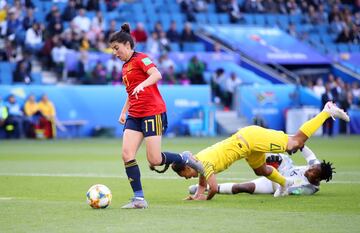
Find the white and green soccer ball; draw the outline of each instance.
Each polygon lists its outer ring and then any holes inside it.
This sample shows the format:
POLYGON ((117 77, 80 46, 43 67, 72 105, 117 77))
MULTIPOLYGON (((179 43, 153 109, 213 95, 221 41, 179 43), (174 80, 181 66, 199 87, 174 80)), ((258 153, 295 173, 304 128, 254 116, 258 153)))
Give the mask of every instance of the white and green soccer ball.
POLYGON ((92 186, 91 186, 87 192, 86 196, 87 198, 87 202, 91 207, 95 209, 104 208, 108 207, 111 203, 112 195, 111 191, 107 186, 100 184, 96 184, 92 186))

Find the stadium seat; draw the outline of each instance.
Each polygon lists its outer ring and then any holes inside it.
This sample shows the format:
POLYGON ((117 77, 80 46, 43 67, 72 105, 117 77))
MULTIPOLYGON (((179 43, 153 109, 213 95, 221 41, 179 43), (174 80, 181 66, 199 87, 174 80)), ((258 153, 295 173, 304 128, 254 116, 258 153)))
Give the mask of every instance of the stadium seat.
POLYGON ((86 14, 87 17, 90 18, 91 21, 94 17, 95 19, 96 13, 97 12, 91 11, 87 11, 86 14))
POLYGON ((329 32, 329 28, 328 25, 324 24, 320 25, 318 25, 315 27, 318 33, 322 35, 323 34, 327 34, 329 32))
POLYGON ((100 4, 99 8, 100 6, 100 10, 104 16, 105 13, 106 15, 107 9, 107 7, 105 1, 100 1, 99 6, 100 4))
POLYGON ((53 2, 51 1, 41 1, 40 10, 45 14, 49 13, 51 8, 53 4, 53 2))
POLYGON ((184 24, 185 20, 184 16, 182 14, 178 13, 172 13, 170 16, 171 20, 174 20, 176 22, 178 29, 182 29, 182 25, 184 24))
POLYGON ((324 35, 320 35, 321 39, 324 44, 333 43, 334 41, 334 39, 328 34, 322 34, 324 35))
POLYGON ((255 23, 254 20, 254 16, 251 14, 243 14, 244 20, 245 18, 245 23, 251 25, 255 23))
POLYGON ((246 0, 237 0, 237 2, 239 6, 243 6, 243 5, 245 1, 246 0))
POLYGON ((258 25, 263 26, 266 24, 265 16, 262 14, 255 14, 254 17, 254 23, 258 25))
POLYGON ((297 25, 298 24, 302 24, 303 20, 302 15, 300 14, 296 15, 290 15, 289 18, 289 22, 290 22, 297 25))
POLYGON ((13 83, 13 71, 15 67, 16 64, 8 62, 0 62, 0 83, 4 85, 9 85, 13 83))
POLYGON ((327 52, 327 50, 325 46, 321 45, 317 46, 316 45, 316 49, 322 53, 322 54, 326 54, 327 52))
POLYGON ((146 7, 144 9, 147 15, 149 16, 153 16, 157 15, 156 10, 155 11, 156 7, 154 5, 150 4, 151 5, 146 5, 146 7))
POLYGON ((179 43, 172 42, 174 43, 170 43, 170 46, 171 52, 179 52, 180 51, 180 47, 179 43))
POLYGON ((136 51, 143 52, 145 51, 145 43, 136 43, 136 51))
POLYGON ((68 29, 70 26, 69 27, 70 23, 65 21, 64 20, 63 25, 64 30, 68 29))
POLYGON ((349 48, 348 44, 344 43, 339 43, 341 44, 337 44, 337 50, 340 52, 349 52, 350 51, 349 48))
POLYGON ((350 49, 350 52, 360 52, 360 46, 355 44, 351 44, 349 45, 350 49))
POLYGON ((37 9, 34 11, 34 16, 37 22, 39 22, 44 23, 45 21, 45 14, 41 11, 37 9))
POLYGON ((115 11, 109 11, 111 12, 107 12, 104 16, 104 19, 108 21, 115 20, 117 20, 119 16, 119 13, 115 11))
POLYGON ((216 7, 214 3, 210 3, 208 4, 208 8, 207 12, 210 13, 216 13, 216 7))
POLYGON ((205 50, 205 45, 203 43, 197 42, 188 42, 183 44, 183 51, 186 52, 204 52, 205 50))
POLYGON ((207 20, 209 24, 219 24, 219 20, 217 16, 217 14, 213 13, 208 13, 207 16, 207 20))
POLYGON ((228 24, 230 23, 230 19, 228 14, 226 13, 220 13, 219 15, 218 13, 218 18, 220 23, 223 24, 228 24))
POLYGON ((270 26, 275 26, 277 24, 277 20, 276 15, 272 14, 267 14, 266 17, 267 24, 270 26))
POLYGON ((321 43, 322 39, 321 41, 320 35, 316 34, 310 34, 309 37, 310 41, 314 43, 314 44, 319 43, 321 43))
POLYGON ((281 27, 279 28, 286 29, 287 29, 289 24, 289 19, 287 15, 277 15, 277 24, 281 27))
POLYGON ((143 26, 149 29, 151 30, 147 32, 152 32, 154 29, 154 25, 161 20, 157 17, 159 16, 150 16, 148 15, 147 19, 147 23, 143 26))
POLYGON ((144 9, 142 4, 134 3, 136 4, 131 4, 134 15, 144 14, 144 9))
POLYGON ((196 22, 200 24, 207 24, 207 19, 206 15, 202 13, 199 13, 195 15, 196 22))
POLYGON ((172 22, 168 21, 161 21, 162 26, 164 31, 165 31, 165 34, 170 28, 170 23, 172 22))
POLYGON ((171 13, 180 13, 181 11, 179 5, 180 4, 174 3, 168 3, 167 5, 170 12, 171 13))
POLYGON ((159 5, 166 5, 166 4, 165 0, 152 0, 153 4, 158 6, 159 5))
POLYGON ((60 12, 62 13, 66 7, 67 6, 67 2, 60 2, 60 1, 56 3, 57 7, 58 7, 60 12))
POLYGON ((32 72, 31 75, 32 80, 32 84, 42 84, 42 74, 39 72, 32 72))
POLYGON ((331 53, 329 54, 336 53, 337 52, 337 48, 335 44, 334 44, 328 43, 330 44, 326 44, 325 46, 327 50, 327 53, 331 53))
POLYGON ((144 14, 135 14, 133 17, 136 23, 137 22, 146 22, 146 15, 144 14))

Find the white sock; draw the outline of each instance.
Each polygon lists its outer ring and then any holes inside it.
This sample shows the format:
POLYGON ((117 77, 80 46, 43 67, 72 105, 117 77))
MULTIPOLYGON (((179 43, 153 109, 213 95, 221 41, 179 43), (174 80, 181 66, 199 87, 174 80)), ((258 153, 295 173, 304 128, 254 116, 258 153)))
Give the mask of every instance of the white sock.
POLYGON ((218 187, 218 192, 221 194, 233 194, 232 192, 232 188, 235 183, 221 183, 223 184, 219 184, 218 187))

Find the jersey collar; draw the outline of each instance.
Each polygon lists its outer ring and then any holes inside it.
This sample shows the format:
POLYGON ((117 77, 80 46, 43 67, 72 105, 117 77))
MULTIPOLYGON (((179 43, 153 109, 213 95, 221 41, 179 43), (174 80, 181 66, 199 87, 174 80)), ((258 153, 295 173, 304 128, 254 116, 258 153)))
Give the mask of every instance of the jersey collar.
POLYGON ((129 62, 130 62, 130 60, 139 52, 137 52, 134 50, 133 54, 131 56, 128 61, 126 61, 123 65, 123 66, 129 62))

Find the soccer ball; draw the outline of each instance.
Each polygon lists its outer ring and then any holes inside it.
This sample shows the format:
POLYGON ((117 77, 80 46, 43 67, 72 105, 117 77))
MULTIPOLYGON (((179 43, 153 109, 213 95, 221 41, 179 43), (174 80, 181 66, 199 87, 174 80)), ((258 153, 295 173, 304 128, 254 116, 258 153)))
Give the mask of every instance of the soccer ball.
POLYGON ((100 184, 96 184, 92 186, 91 186, 87 192, 86 196, 87 198, 87 202, 92 208, 97 209, 101 208, 105 208, 110 205, 112 197, 111 191, 107 186, 100 184))

